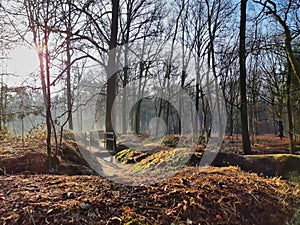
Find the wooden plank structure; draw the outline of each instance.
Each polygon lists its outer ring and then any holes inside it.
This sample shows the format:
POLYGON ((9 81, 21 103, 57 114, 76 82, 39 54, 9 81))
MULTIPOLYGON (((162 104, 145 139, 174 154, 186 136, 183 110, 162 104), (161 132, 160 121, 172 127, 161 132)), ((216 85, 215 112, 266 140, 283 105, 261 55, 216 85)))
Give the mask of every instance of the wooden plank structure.
POLYGON ((105 141, 104 139, 105 143, 104 141, 105 145, 105 149, 107 146, 107 142, 109 141, 113 142, 113 149, 109 149, 112 150, 115 152, 116 148, 116 137, 114 132, 105 132, 105 141))

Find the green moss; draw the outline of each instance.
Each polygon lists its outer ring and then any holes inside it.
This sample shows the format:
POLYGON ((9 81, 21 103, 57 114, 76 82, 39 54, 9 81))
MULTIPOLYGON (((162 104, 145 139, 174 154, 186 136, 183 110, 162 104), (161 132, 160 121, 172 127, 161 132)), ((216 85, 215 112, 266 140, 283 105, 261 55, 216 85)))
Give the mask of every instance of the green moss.
POLYGON ((115 158, 122 162, 125 162, 128 158, 130 154, 131 153, 133 153, 131 152, 135 150, 133 150, 129 148, 125 149, 117 153, 115 157, 117 157, 115 158))
POLYGON ((286 160, 288 158, 295 158, 300 160, 300 155, 283 154, 264 154, 260 155, 248 155, 244 157, 249 158, 267 158, 277 160, 286 160))

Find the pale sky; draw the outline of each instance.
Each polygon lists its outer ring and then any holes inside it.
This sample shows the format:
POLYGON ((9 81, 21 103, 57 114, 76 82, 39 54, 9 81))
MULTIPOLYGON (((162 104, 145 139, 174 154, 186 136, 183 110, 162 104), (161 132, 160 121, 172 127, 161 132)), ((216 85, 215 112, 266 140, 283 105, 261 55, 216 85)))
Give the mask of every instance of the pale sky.
POLYGON ((30 74, 37 71, 38 69, 38 59, 36 51, 33 49, 29 49, 25 47, 17 47, 8 54, 7 65, 7 73, 11 74, 15 74, 17 76, 9 76, 5 79, 10 86, 17 86, 21 84, 25 79, 27 79, 30 74))

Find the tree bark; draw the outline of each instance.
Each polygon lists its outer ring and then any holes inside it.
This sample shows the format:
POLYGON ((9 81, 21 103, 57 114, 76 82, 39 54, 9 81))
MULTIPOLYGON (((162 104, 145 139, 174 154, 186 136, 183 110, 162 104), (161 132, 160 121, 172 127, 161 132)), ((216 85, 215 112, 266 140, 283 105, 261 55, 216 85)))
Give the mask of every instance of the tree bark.
POLYGON ((72 106, 72 101, 71 82, 71 5, 69 4, 68 18, 67 25, 67 31, 66 46, 67 62, 66 60, 67 72, 66 70, 67 76, 67 103, 68 117, 68 121, 69 129, 72 130, 73 130, 73 125, 72 106))
POLYGON ((289 67, 288 69, 287 86, 287 109, 288 115, 289 133, 289 142, 290 154, 294 154, 295 152, 295 147, 293 129, 294 128, 293 123, 293 116, 291 102, 291 80, 292 76, 291 65, 289 62, 288 67, 289 67))
POLYGON ((48 99, 47 84, 46 86, 45 72, 44 67, 43 54, 42 52, 38 50, 39 51, 38 53, 40 68, 40 76, 43 94, 44 101, 46 112, 46 123, 47 135, 46 139, 47 147, 47 154, 50 158, 51 154, 51 133, 52 129, 51 129, 50 110, 50 103, 48 99))
POLYGON ((127 91, 126 86, 128 83, 128 74, 129 68, 128 66, 129 62, 128 58, 129 50, 129 46, 130 29, 132 17, 131 12, 132 14, 132 3, 129 1, 128 0, 127 6, 126 25, 126 32, 124 36, 124 40, 125 48, 124 54, 125 66, 123 70, 124 74, 123 81, 123 87, 122 106, 122 132, 123 134, 127 133, 127 128, 128 130, 127 123, 129 121, 125 121, 127 120, 127 91))
MULTIPOLYGON (((112 16, 111 31, 109 45, 109 55, 107 69, 107 90, 106 113, 106 132, 111 133, 115 136, 114 133, 113 125, 112 120, 115 119, 113 113, 114 115, 113 109, 112 111, 113 103, 114 101, 116 96, 117 82, 116 59, 117 36, 118 32, 118 27, 119 5, 119 0, 112 0, 112 16)), ((110 140, 106 140, 106 149, 111 150, 115 150, 115 140, 109 139, 110 140)))
POLYGON ((249 135, 248 121, 247 102, 247 94, 246 77, 247 77, 246 70, 246 37, 246 14, 247 0, 241 0, 241 5, 240 32, 239 54, 240 74, 240 112, 241 116, 242 132, 242 138, 243 148, 244 154, 251 154, 251 145, 249 135))

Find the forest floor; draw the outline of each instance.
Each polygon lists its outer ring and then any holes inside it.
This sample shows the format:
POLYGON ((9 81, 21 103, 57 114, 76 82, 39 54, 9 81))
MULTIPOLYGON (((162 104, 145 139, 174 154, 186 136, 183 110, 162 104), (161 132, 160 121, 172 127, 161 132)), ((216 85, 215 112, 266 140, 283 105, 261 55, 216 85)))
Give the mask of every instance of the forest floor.
MULTIPOLYGON (((281 140, 277 135, 267 134, 269 135, 258 135, 254 138, 251 138, 253 155, 254 154, 288 154, 289 152, 289 138, 284 136, 281 140)), ((224 150, 228 152, 242 154, 242 146, 241 148, 242 139, 240 135, 236 135, 234 136, 226 136, 224 140, 223 147, 224 150)), ((296 140, 296 149, 300 155, 300 138, 299 138, 297 139, 296 140)))
MULTIPOLYGON (((34 140, 23 142, 3 142, 0 146, 0 168, 1 172, 0 181, 0 224, 28 225, 33 224, 174 224, 234 224, 253 225, 268 224, 273 225, 300 224, 300 187, 297 183, 275 177, 271 178, 266 178, 253 173, 248 173, 236 167, 208 167, 204 170, 200 170, 199 167, 184 167, 173 176, 165 179, 161 182, 148 185, 132 186, 115 183, 101 176, 95 176, 94 172, 82 158, 74 142, 65 142, 60 153, 56 159, 49 160, 46 154, 45 142, 34 140)), ((253 145, 253 149, 261 154, 280 153, 288 153, 288 140, 270 136, 259 137, 258 145, 253 145)), ((240 139, 231 140, 225 137, 223 151, 239 153, 241 144, 240 139)))

